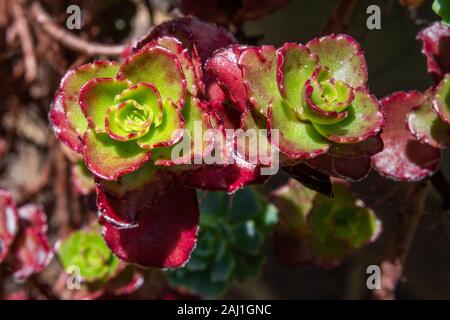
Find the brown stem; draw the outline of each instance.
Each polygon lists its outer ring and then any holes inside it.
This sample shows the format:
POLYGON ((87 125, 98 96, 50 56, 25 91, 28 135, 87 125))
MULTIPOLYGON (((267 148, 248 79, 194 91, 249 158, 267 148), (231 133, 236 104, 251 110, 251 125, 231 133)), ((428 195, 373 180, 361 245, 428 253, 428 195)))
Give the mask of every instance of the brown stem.
POLYGON ((63 29, 53 22, 51 18, 41 5, 35 0, 31 5, 30 12, 33 19, 47 34, 67 48, 83 53, 89 56, 101 55, 116 56, 121 55, 125 48, 125 45, 108 45, 87 41, 74 35, 71 33, 63 29))
POLYGON ((21 43, 22 51, 24 56, 25 74, 25 78, 26 82, 32 82, 36 78, 37 72, 37 66, 32 37, 27 22, 22 5, 19 0, 12 0, 11 3, 11 12, 14 18, 17 31, 21 43))
POLYGON ((373 291, 373 298, 379 300, 395 299, 395 289, 402 274, 405 261, 408 255, 409 250, 421 218, 422 217, 429 187, 428 181, 423 181, 409 185, 402 208, 398 213, 398 222, 393 234, 389 242, 385 256, 381 264, 381 289, 377 289, 373 291))
POLYGON ((355 10, 359 0, 339 0, 334 7, 332 12, 326 24, 323 28, 321 33, 325 35, 332 33, 339 33, 345 31, 355 10))

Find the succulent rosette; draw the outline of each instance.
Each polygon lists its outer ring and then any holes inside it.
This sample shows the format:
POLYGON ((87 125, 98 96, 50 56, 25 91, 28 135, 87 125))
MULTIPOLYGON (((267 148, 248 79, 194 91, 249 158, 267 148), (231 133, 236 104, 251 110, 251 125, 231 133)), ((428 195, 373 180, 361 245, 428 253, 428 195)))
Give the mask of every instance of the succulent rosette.
MULTIPOLYGON (((268 137, 273 146, 282 152, 282 164, 290 165, 327 154, 332 162, 334 158, 366 158, 365 167, 355 174, 348 173, 350 178, 359 179, 365 176, 370 168, 370 156, 379 151, 382 144, 377 137, 383 124, 383 115, 379 101, 366 89, 367 77, 367 68, 362 49, 354 39, 346 35, 333 35, 311 40, 306 45, 288 43, 277 49, 272 46, 251 47, 233 46, 217 51, 207 64, 207 69, 213 74, 235 108, 242 113, 240 121, 242 128, 263 128, 279 130, 279 142, 268 137), (365 143, 371 137, 379 142, 365 143)), ((345 166, 340 171, 324 167, 323 171, 331 172, 338 176, 348 176, 345 166)))
POLYGON ((397 92, 387 97, 382 100, 386 116, 386 125, 381 136, 385 145, 384 150, 372 158, 375 170, 383 176, 396 180, 417 181, 430 176, 438 170, 442 159, 442 150, 450 145, 450 109, 449 105, 450 89, 450 75, 448 71, 450 67, 450 53, 449 49, 450 39, 450 28, 435 23, 419 32, 418 37, 423 43, 423 52, 427 59, 428 71, 435 79, 436 84, 422 93, 417 91, 405 92, 397 92))
POLYGON ((73 232, 66 237, 57 242, 55 251, 63 268, 66 273, 60 278, 66 288, 69 276, 76 281, 78 281, 79 288, 73 292, 73 296, 64 290, 57 290, 62 298, 67 298, 69 297, 79 299, 93 299, 100 298, 105 295, 109 295, 118 296, 124 294, 129 294, 138 289, 143 282, 142 276, 134 270, 132 266, 127 266, 116 257, 111 251, 106 244, 100 233, 101 227, 98 225, 91 225, 90 227, 73 232))
POLYGON ((0 263, 6 263, 10 268, 14 279, 23 280, 42 271, 50 262, 53 256, 53 252, 46 234, 47 228, 47 218, 43 210, 36 205, 30 204, 17 208, 11 193, 5 190, 0 190, 0 263))
POLYGON ((441 23, 446 27, 450 27, 450 2, 445 0, 434 0, 432 7, 433 11, 435 11, 442 19, 441 23))
POLYGON ((231 196, 223 192, 210 192, 199 196, 202 198, 200 228, 198 245, 192 253, 191 259, 183 268, 168 272, 169 282, 173 287, 189 289, 193 293, 209 298, 216 297, 223 294, 233 281, 244 281, 251 277, 256 276, 260 271, 264 260, 261 254, 262 246, 266 237, 270 236, 278 219, 278 213, 276 207, 263 199, 254 191, 249 188, 239 190, 231 196), (232 197, 231 204, 228 201, 232 197))
POLYGON ((273 194, 273 198, 280 211, 280 222, 277 226, 275 237, 276 246, 275 253, 280 262, 287 265, 296 265, 311 262, 325 268, 331 268, 340 264, 348 255, 375 240, 380 233, 381 225, 374 212, 352 194, 344 184, 334 184, 334 198, 332 199, 306 188, 296 181, 291 179, 287 184, 276 190, 273 194))
POLYGON ((100 234, 100 228, 93 227, 89 230, 80 230, 72 233, 66 238, 61 240, 57 245, 57 253, 62 266, 67 273, 73 273, 70 270, 72 266, 78 268, 80 279, 86 282, 97 282, 95 281, 106 282, 117 273, 120 263, 119 259, 115 257, 104 241, 100 234))

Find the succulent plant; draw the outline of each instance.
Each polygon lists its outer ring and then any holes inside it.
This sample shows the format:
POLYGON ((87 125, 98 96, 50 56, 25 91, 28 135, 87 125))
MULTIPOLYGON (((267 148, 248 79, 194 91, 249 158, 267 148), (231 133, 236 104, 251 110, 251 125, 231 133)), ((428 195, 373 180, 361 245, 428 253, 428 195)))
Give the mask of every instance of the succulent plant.
MULTIPOLYGON (((207 70, 216 78, 218 83, 227 94, 230 102, 241 114, 240 124, 242 128, 256 127, 279 130, 279 141, 271 141, 274 147, 281 151, 284 165, 290 165, 323 155, 332 159, 341 157, 354 159, 365 158, 364 167, 352 174, 351 169, 342 168, 342 175, 335 169, 333 174, 350 178, 356 180, 365 176, 370 168, 370 156, 380 150, 379 143, 374 143, 383 124, 383 116, 379 102, 366 88, 367 76, 367 68, 362 49, 354 39, 346 35, 332 35, 312 40, 305 45, 288 43, 277 49, 271 46, 252 47, 234 46, 219 50, 215 54, 207 63, 207 70), (373 140, 366 144, 370 137, 373 140)), ((322 171, 330 172, 325 166, 322 171)))
POLYGON ((81 280, 87 282, 106 282, 117 273, 119 266, 119 259, 115 257, 104 241, 99 232, 99 228, 92 227, 88 230, 79 230, 70 234, 69 236, 59 242, 57 249, 58 256, 64 270, 70 270, 70 268, 76 266, 79 270, 81 280))
POLYGON ((306 188, 296 181, 291 179, 288 183, 276 190, 273 194, 274 200, 280 211, 280 222, 276 230, 275 238, 276 244, 275 253, 281 263, 289 265, 303 264, 311 261, 324 268, 331 268, 338 265, 352 252, 375 240, 380 231, 381 225, 374 212, 352 194, 346 186, 338 183, 334 184, 334 198, 332 199, 306 188))
POLYGON ((42 271, 50 262, 53 256, 53 252, 46 234, 47 230, 47 218, 44 212, 40 207, 33 204, 28 204, 17 208, 12 195, 9 191, 0 189, 0 263, 5 263, 10 267, 13 277, 20 280, 24 280, 42 271))
POLYGON ((215 297, 222 294, 234 280, 243 281, 259 273, 263 260, 261 253, 262 245, 265 238, 270 233, 277 221, 277 211, 275 207, 259 198, 256 193, 249 188, 245 188, 233 194, 230 205, 227 200, 231 197, 222 192, 210 192, 199 196, 202 200, 199 238, 197 247, 192 253, 190 261, 182 268, 168 273, 170 282, 173 287, 184 287, 199 295, 206 297, 215 297))
POLYGON ((436 85, 429 88, 424 92, 415 91, 394 93, 382 100, 386 116, 386 125, 381 136, 385 146, 383 151, 377 154, 372 158, 375 170, 383 176, 396 180, 417 181, 433 175, 439 168, 442 158, 442 150, 450 145, 450 106, 449 102, 450 90, 450 50, 448 50, 450 42, 450 28, 434 23, 419 32, 418 37, 423 43, 423 52, 427 60, 428 71, 434 78, 436 85))
POLYGON ((432 7, 434 12, 436 12, 442 19, 442 24, 447 27, 450 27, 450 4, 448 1, 444 0, 434 0, 432 7))

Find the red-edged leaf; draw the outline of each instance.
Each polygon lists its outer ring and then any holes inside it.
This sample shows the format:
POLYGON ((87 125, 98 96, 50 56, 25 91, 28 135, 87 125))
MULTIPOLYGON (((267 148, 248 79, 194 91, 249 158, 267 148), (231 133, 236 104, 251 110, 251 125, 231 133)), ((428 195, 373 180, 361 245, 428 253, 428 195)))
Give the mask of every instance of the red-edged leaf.
POLYGON ((11 193, 8 191, 0 189, 0 264, 4 260, 9 251, 11 245, 18 231, 18 216, 15 204, 11 193))
MULTIPOLYGON (((163 194, 158 197, 155 202, 148 197, 142 196, 139 202, 134 203, 137 216, 136 226, 132 228, 119 228, 104 220, 100 222, 104 225, 103 235, 108 245, 117 256, 125 261, 147 267, 170 268, 179 268, 187 262, 195 245, 198 231, 199 212, 195 190, 173 185, 163 194)), ((110 201, 118 200, 108 196, 110 201)))
POLYGON ((432 108, 432 100, 431 102, 433 92, 428 92, 424 94, 423 103, 407 114, 407 125, 410 132, 421 142, 429 144, 434 147, 439 148, 450 147, 450 125, 442 120, 432 108))
POLYGON ((119 228, 128 228, 135 227, 138 222, 138 215, 142 212, 146 212, 148 206, 153 205, 159 194, 161 194, 167 188, 168 180, 160 179, 162 180, 151 180, 147 183, 144 183, 135 188, 130 188, 127 190, 122 192, 118 192, 114 189, 114 193, 110 192, 111 187, 101 181, 96 184, 97 196, 97 205, 99 212, 100 218, 113 225, 119 228))
POLYGON ((366 85, 368 77, 367 65, 364 57, 364 53, 358 42, 350 36, 341 34, 337 35, 333 34, 333 35, 326 36, 309 41, 306 45, 310 50, 319 56, 319 64, 328 67, 334 79, 343 81, 355 88, 366 85))
POLYGON ((382 100, 386 119, 386 123, 381 137, 384 143, 384 150, 372 157, 374 168, 377 172, 383 176, 396 180, 416 181, 432 175, 438 169, 441 158, 441 153, 439 149, 418 141, 408 130, 406 126, 406 119, 407 115, 412 109, 421 105, 423 101, 422 95, 417 91, 407 92, 397 92, 387 97, 382 100))
POLYGON ((212 165, 203 166, 195 170, 188 170, 176 176, 180 182, 187 186, 212 191, 224 191, 231 193, 247 185, 255 183, 261 183, 270 177, 268 176, 262 176, 260 173, 261 168, 258 166, 245 161, 239 158, 235 158, 235 163, 224 166, 212 165))
POLYGON ((91 129, 87 129, 83 139, 83 151, 86 165, 88 169, 96 175, 107 180, 116 180, 121 176, 136 170, 149 160, 150 156, 150 151, 139 148, 135 141, 122 142, 114 141, 106 133, 97 134, 91 129))
POLYGON ((63 104, 63 97, 60 90, 58 91, 51 105, 49 115, 49 119, 51 123, 51 126, 57 138, 61 141, 68 147, 76 152, 81 153, 82 149, 81 139, 79 137, 77 132, 70 126, 68 121, 66 115, 63 104))
POLYGON ((438 22, 435 22, 419 32, 416 38, 422 41, 422 53, 426 56, 428 72, 434 75, 439 80, 444 74, 450 71, 450 28, 445 26, 438 22))
POLYGON ((168 99, 172 100, 177 106, 181 107, 184 103, 184 99, 186 92, 186 79, 180 62, 175 54, 171 53, 168 49, 155 45, 150 45, 137 52, 129 56, 121 65, 119 75, 120 79, 126 79, 135 84, 142 82, 153 84, 160 93, 163 100, 168 99))
POLYGON ((46 234, 47 225, 45 213, 38 207, 34 205, 27 205, 18 209, 20 225, 20 233, 15 241, 11 251, 11 267, 13 271, 13 277, 17 279, 25 279, 33 275, 42 271, 50 262, 53 256, 53 251, 46 234))
POLYGON ((81 87, 90 80, 96 78, 114 78, 119 70, 119 66, 116 62, 104 60, 106 61, 95 61, 92 63, 86 64, 67 72, 61 82, 60 87, 62 98, 62 102, 69 125, 81 136, 83 135, 87 127, 87 122, 83 114, 79 104, 79 96, 81 87))
POLYGON ((219 85, 229 97, 233 104, 239 111, 243 112, 247 107, 248 96, 243 79, 241 70, 238 65, 238 62, 240 55, 246 47, 239 45, 233 45, 226 48, 221 49, 215 52, 213 56, 206 62, 206 70, 212 73, 219 85))

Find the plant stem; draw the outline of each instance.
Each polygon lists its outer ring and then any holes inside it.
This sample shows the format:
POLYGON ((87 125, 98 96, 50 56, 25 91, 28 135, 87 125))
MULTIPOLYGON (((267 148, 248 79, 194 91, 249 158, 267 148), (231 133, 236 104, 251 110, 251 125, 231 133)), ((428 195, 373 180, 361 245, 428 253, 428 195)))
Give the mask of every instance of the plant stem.
POLYGON ((403 206, 398 213, 398 220, 397 225, 388 244, 387 250, 384 258, 381 264, 381 289, 374 290, 372 295, 373 299, 382 300, 389 300, 395 298, 395 289, 402 274, 404 268, 404 264, 406 259, 419 223, 424 211, 425 204, 429 188, 429 181, 422 181, 410 185, 405 197, 403 206))

